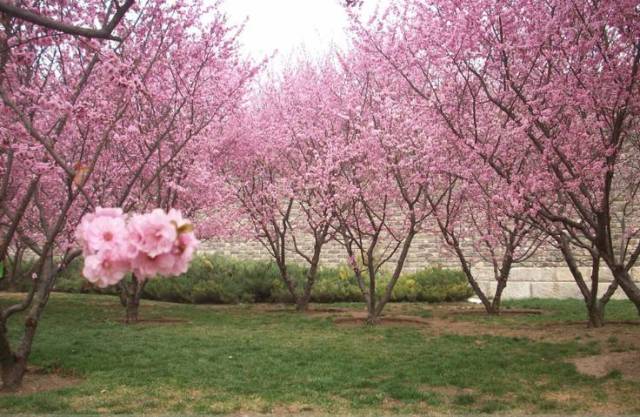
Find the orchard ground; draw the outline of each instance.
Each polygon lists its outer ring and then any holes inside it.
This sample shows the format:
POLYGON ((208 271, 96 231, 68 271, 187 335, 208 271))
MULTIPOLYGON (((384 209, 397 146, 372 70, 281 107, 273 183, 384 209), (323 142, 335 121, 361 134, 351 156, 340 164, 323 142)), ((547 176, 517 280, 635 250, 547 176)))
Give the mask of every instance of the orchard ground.
MULTIPOLYGON (((508 302, 504 316, 490 319, 470 304, 396 303, 389 305, 382 323, 373 327, 359 324, 365 307, 359 304, 315 304, 309 313, 295 313, 289 306, 268 304, 248 305, 188 305, 143 301, 140 325, 121 324, 123 310, 114 296, 54 294, 35 343, 31 368, 21 393, 0 395, 0 414, 26 413, 237 414, 241 413, 370 415, 379 414, 559 413, 640 414, 640 323, 630 301, 612 301, 607 308, 608 326, 594 330, 584 327, 584 304, 577 300, 532 300, 508 302)), ((1 304, 17 299, 17 295, 1 294, 1 304)))

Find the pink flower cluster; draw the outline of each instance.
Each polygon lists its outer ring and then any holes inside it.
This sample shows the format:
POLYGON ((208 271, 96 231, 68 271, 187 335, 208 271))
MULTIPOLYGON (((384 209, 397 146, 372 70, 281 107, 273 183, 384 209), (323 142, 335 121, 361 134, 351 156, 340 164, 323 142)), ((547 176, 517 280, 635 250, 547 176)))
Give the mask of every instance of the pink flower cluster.
POLYGON ((171 209, 168 213, 161 209, 157 209, 145 214, 136 214, 127 219, 120 208, 97 208, 95 212, 84 216, 76 232, 77 238, 81 245, 85 260, 83 274, 87 280, 100 287, 105 287, 116 284, 129 272, 133 273, 137 279, 141 280, 158 276, 175 276, 186 272, 198 243, 189 220, 184 219, 179 211, 171 209))

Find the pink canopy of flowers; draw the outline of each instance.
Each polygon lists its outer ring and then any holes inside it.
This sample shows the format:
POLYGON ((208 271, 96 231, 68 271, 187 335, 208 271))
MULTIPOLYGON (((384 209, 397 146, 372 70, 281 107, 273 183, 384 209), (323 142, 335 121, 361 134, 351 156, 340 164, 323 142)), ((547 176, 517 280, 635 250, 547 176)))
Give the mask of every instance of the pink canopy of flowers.
POLYGON ((121 208, 97 208, 95 212, 84 216, 76 231, 77 238, 81 246, 85 260, 83 274, 87 280, 100 287, 105 287, 116 284, 123 279, 126 274, 131 272, 140 280, 157 276, 176 276, 186 272, 198 244, 191 223, 183 217, 179 211, 172 209, 167 212, 159 208, 145 214, 136 214, 127 219, 121 208))

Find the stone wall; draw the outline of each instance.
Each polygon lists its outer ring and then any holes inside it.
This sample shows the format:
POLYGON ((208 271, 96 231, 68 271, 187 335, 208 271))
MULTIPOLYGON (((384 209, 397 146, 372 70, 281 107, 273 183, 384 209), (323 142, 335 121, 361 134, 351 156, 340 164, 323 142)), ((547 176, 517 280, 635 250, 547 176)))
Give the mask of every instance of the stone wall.
MULTIPOLYGON (((542 245, 536 254, 525 262, 514 266, 506 289, 503 296, 506 299, 528 298, 532 297, 547 298, 581 298, 580 292, 562 258, 556 249, 548 245, 542 245)), ((431 266, 439 266, 449 268, 459 268, 458 258, 450 252, 436 233, 420 233, 415 239, 403 270, 407 273, 431 266)), ((204 247, 208 251, 242 259, 270 259, 269 253, 259 242, 236 239, 223 241, 208 241, 204 247)), ((477 256, 471 258, 473 269, 483 289, 492 293, 495 286, 491 265, 477 256)), ((346 254, 342 246, 336 242, 331 242, 324 247, 320 265, 334 266, 346 263, 346 254)), ((608 269, 602 268, 601 273, 601 285, 599 291, 600 295, 606 290, 612 278, 608 269)), ((293 262, 305 263, 291 251, 291 258, 293 262)), ((614 297, 621 299, 627 298, 619 288, 614 297)), ((635 278, 640 282, 640 270, 636 268, 633 272, 635 278)), ((585 266, 584 273, 589 276, 589 269, 585 266)), ((394 263, 389 263, 388 270, 394 263)))

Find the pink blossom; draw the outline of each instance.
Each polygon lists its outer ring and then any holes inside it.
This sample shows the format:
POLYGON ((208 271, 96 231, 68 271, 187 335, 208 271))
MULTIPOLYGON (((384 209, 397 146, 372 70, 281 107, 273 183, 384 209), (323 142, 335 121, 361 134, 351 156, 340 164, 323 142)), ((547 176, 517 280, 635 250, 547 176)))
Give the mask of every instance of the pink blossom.
POLYGON ((163 254, 153 257, 144 252, 139 252, 132 261, 132 272, 137 278, 142 280, 154 277, 158 275, 165 275, 164 271, 170 271, 172 267, 173 261, 172 257, 163 254))
POLYGON ((76 232, 79 240, 82 244, 85 260, 83 275, 91 282, 101 287, 116 284, 129 272, 133 273, 137 279, 143 280, 157 276, 175 276, 186 272, 198 243, 189 220, 184 219, 179 211, 172 209, 167 213, 161 209, 156 209, 149 213, 133 215, 127 223, 121 209, 100 209, 96 213, 86 214, 76 232))
POLYGON ((170 252, 177 238, 177 226, 171 221, 177 218, 175 215, 170 216, 161 209, 155 209, 151 212, 146 214, 133 216, 128 225, 129 237, 133 246, 138 250, 153 258, 164 253, 170 252))
POLYGON ((187 220, 183 218, 181 212, 171 209, 166 217, 177 232, 177 237, 172 243, 171 249, 155 256, 151 256, 148 252, 140 251, 133 261, 133 271, 138 278, 151 278, 157 275, 166 276, 176 276, 185 273, 188 269, 189 264, 192 259, 196 248, 199 243, 191 229, 191 225, 187 220))
POLYGON ((97 208, 95 213, 91 213, 84 216, 77 230, 76 235, 82 246, 85 255, 94 254, 102 250, 108 249, 119 250, 127 250, 127 234, 125 220, 121 209, 113 209, 97 208))
POLYGON ((160 274, 175 276, 185 273, 188 269, 189 264, 193 257, 196 248, 199 243, 195 236, 192 232, 179 234, 177 241, 170 253, 161 255, 160 258, 166 258, 162 260, 162 265, 168 267, 160 273, 160 274))
POLYGON ((130 266, 130 262, 127 258, 123 258, 120 254, 108 249, 93 255, 86 256, 84 261, 83 274, 87 280, 102 288, 116 284, 124 277, 129 270, 130 266))

